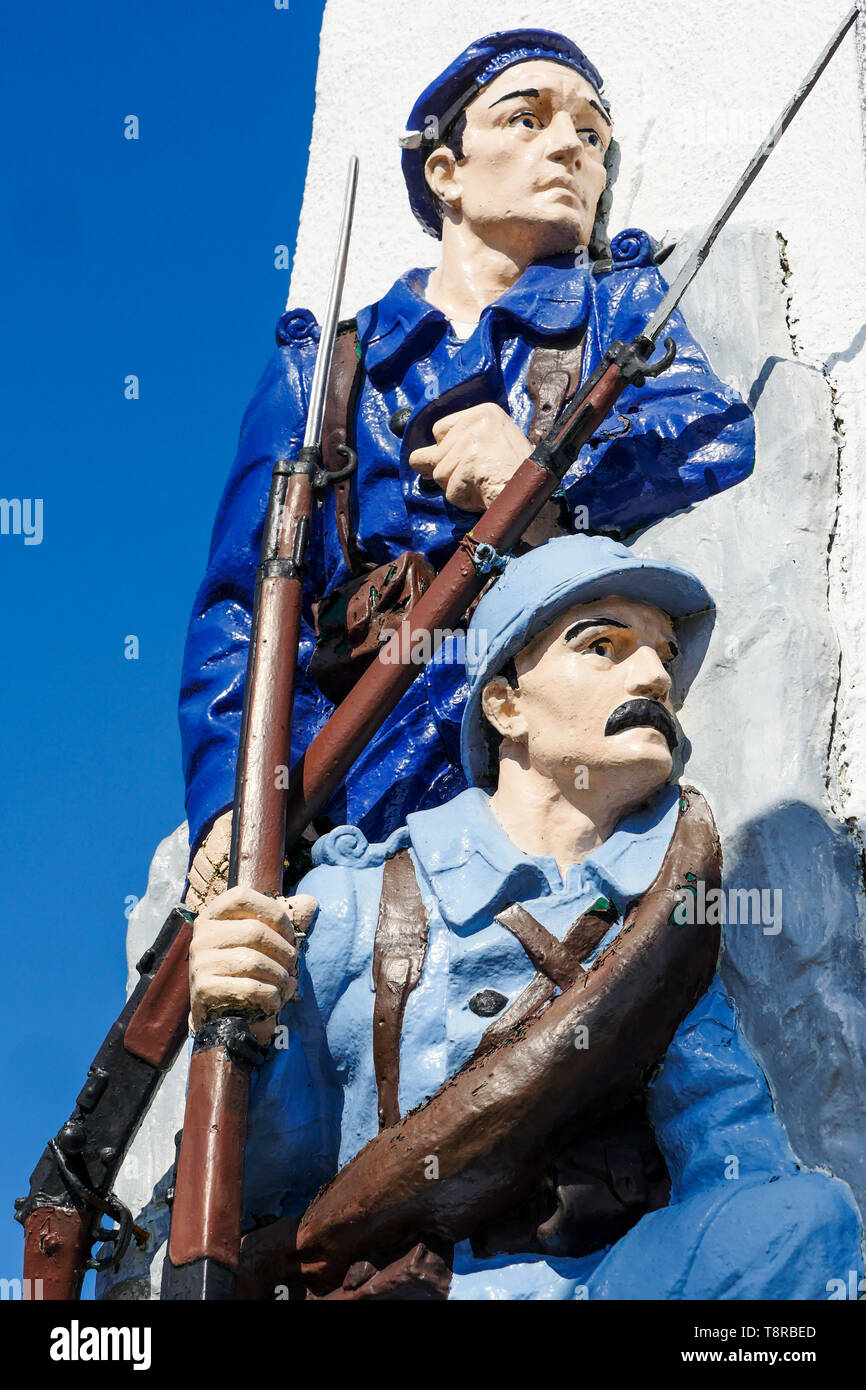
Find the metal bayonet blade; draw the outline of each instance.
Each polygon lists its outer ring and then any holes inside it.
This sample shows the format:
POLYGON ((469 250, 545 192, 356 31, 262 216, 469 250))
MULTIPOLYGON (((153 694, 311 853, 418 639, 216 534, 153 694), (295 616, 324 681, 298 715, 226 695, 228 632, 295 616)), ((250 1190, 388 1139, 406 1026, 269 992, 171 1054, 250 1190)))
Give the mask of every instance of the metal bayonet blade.
POLYGON ((350 160, 338 247, 327 308, 321 327, 318 354, 311 388, 304 442, 304 447, 316 447, 320 445, 328 383, 330 376, 340 308, 345 278, 357 187, 359 164, 358 157, 352 156, 350 160))
POLYGON ((645 335, 655 342, 707 257, 719 234, 762 169, 773 149, 792 122, 858 17, 860 7, 855 5, 845 19, 791 99, 732 190, 695 252, 691 255, 669 289, 662 303, 645 330, 645 335))

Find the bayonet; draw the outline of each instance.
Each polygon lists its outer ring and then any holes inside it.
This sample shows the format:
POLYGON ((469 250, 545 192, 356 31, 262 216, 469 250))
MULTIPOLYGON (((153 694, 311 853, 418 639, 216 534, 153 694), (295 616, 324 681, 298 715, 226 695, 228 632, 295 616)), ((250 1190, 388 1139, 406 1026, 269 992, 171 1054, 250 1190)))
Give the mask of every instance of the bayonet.
POLYGON ((860 6, 854 5, 782 112, 727 197, 696 248, 686 261, 645 330, 645 337, 655 343, 686 291, 705 262, 718 236, 757 178, 775 148, 797 115, 858 17, 860 6))

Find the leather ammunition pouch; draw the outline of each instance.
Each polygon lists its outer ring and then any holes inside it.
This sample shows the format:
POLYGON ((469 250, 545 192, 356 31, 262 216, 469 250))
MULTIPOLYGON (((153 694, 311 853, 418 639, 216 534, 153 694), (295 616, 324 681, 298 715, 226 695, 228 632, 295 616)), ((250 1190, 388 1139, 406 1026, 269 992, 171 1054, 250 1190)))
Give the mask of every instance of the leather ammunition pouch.
POLYGON ((325 697, 337 705, 348 694, 358 679, 435 578, 435 570, 419 552, 403 552, 392 562, 384 564, 333 590, 314 607, 317 641, 309 669, 325 697))
MULTIPOLYGON (((328 592, 313 608, 317 639, 309 670, 325 697, 337 705, 349 692, 394 630, 398 628, 436 576, 433 568, 420 552, 407 551, 378 566, 365 554, 358 541, 352 514, 351 477, 333 483, 336 528, 345 566, 354 577, 328 592)), ((353 320, 341 323, 336 341, 323 425, 322 462, 328 472, 342 471, 355 442, 355 413, 365 373, 358 352, 357 325, 353 320)), ((576 391, 580 378, 583 338, 565 348, 539 347, 533 354, 527 378, 527 391, 534 406, 528 438, 534 446, 547 433, 565 402, 576 391)))

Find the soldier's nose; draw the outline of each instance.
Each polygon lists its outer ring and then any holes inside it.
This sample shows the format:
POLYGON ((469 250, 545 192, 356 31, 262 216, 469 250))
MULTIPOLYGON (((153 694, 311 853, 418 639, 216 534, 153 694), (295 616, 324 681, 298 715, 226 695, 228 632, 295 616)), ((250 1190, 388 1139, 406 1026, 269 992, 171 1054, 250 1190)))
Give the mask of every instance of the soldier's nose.
POLYGON ((551 158, 562 160, 569 158, 579 165, 583 151, 583 143, 575 128, 572 118, 565 111, 560 111, 549 124, 548 133, 551 144, 550 153, 551 158))
POLYGON ((671 677, 656 654, 644 650, 636 652, 629 664, 626 682, 628 693, 633 696, 655 699, 662 701, 666 699, 670 692, 672 683, 671 677))

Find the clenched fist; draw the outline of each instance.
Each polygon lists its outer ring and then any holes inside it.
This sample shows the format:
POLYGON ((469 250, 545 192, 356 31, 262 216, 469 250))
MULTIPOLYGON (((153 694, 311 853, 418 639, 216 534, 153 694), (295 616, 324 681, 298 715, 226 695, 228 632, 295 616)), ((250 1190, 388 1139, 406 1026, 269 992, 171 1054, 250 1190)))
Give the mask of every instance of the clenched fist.
POLYGON ((532 451, 532 446, 509 415, 496 404, 485 403, 443 417, 433 425, 434 445, 414 450, 409 458, 410 465, 423 475, 432 478, 443 490, 448 501, 453 505, 467 511, 484 512, 532 451))
POLYGON ((203 908, 196 919, 190 953, 191 1020, 194 1029, 215 1018, 235 1013, 246 1017, 257 1040, 264 1045, 270 1041, 281 1009, 297 989, 297 951, 294 931, 307 931, 319 907, 315 899, 306 894, 288 898, 272 898, 247 888, 236 887, 217 896, 203 908))
MULTIPOLYGON (((418 472, 438 484, 451 504, 465 511, 482 513, 490 506, 520 466, 531 454, 533 446, 508 414, 496 404, 484 403, 441 418, 433 425, 434 445, 414 450, 409 457, 409 463, 418 472)), ((559 522, 559 507, 549 501, 524 533, 523 540, 535 547, 556 535, 565 534, 559 522)))

